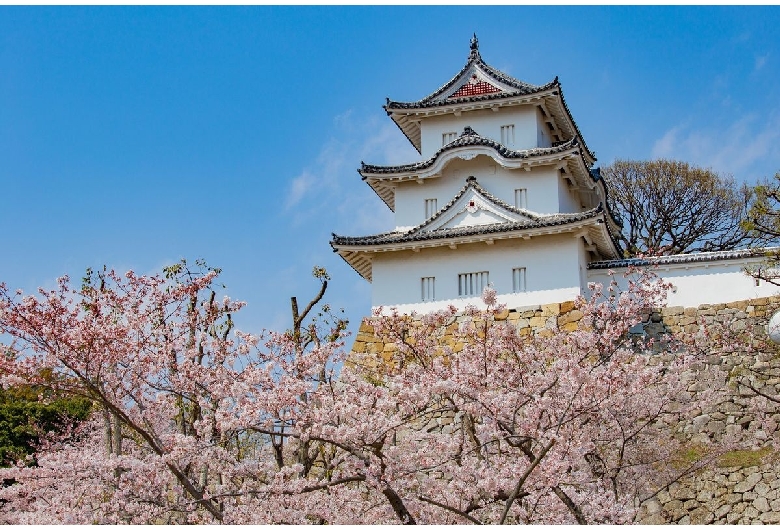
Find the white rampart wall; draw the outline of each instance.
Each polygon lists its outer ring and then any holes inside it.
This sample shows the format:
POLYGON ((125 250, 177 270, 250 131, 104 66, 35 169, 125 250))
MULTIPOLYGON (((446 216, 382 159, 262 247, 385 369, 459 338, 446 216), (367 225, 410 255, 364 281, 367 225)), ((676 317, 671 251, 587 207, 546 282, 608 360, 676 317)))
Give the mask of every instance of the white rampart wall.
POLYGON ((435 198, 440 210, 466 185, 466 179, 470 176, 476 177, 478 183, 491 194, 509 204, 515 206, 515 189, 527 189, 527 209, 537 213, 552 213, 580 211, 565 183, 554 167, 536 167, 528 171, 521 169, 507 169, 500 166, 489 156, 481 155, 469 161, 458 159, 450 161, 445 167, 443 172, 445 176, 425 179, 418 182, 410 181, 399 183, 395 191, 396 230, 407 229, 418 225, 425 221, 425 200, 435 198))
MULTIPOLYGON (((730 302, 770 296, 778 294, 778 287, 763 281, 756 285, 756 280, 745 273, 745 268, 750 265, 757 265, 762 262, 761 258, 743 258, 694 263, 687 263, 660 265, 652 269, 660 276, 674 285, 667 298, 667 306, 697 307, 702 304, 726 303, 730 302)), ((608 270, 588 270, 588 281, 607 285, 611 280, 608 270)), ((623 268, 614 268, 614 277, 622 288, 626 289, 626 280, 623 276, 627 269, 623 268)))
POLYGON ((376 253, 373 263, 373 307, 383 306, 387 312, 392 306, 405 313, 415 312, 422 313, 444 308, 451 304, 461 309, 468 304, 479 305, 479 296, 468 298, 458 298, 458 274, 488 271, 490 284, 498 293, 500 302, 515 307, 572 300, 580 293, 580 270, 577 258, 580 241, 572 235, 550 235, 526 240, 500 240, 491 245, 476 243, 460 246, 456 249, 444 248, 423 249, 419 252, 407 251, 376 253), (436 301, 426 302, 421 301, 421 281, 422 277, 435 277, 436 301), (512 268, 525 267, 527 292, 512 293, 512 268))
POLYGON ((463 131, 465 126, 469 126, 481 136, 501 142, 501 127, 507 125, 515 125, 514 143, 505 146, 514 149, 528 149, 539 147, 539 141, 541 136, 540 127, 545 124, 538 124, 537 107, 531 105, 506 108, 502 108, 500 112, 495 112, 489 109, 465 112, 458 116, 451 114, 424 118, 421 122, 421 154, 424 159, 431 158, 442 146, 442 134, 447 133, 456 133, 458 137, 463 131))

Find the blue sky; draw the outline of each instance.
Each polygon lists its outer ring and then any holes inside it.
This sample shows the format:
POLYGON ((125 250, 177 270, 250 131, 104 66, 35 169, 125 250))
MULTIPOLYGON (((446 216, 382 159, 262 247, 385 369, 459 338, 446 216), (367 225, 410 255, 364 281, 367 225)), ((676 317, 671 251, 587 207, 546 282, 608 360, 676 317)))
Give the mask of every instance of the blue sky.
POLYGON ((539 85, 560 77, 571 112, 601 166, 619 158, 673 157, 709 167, 750 183, 780 171, 780 9, 773 7, 261 7, 181 7, 0 7, 0 281, 29 292, 65 273, 79 279, 85 268, 103 266, 149 273, 182 258, 202 258, 223 269, 229 295, 249 303, 238 323, 246 331, 289 326, 289 296, 309 297, 318 287, 309 275, 313 264, 327 267, 332 277, 329 301, 355 321, 370 311, 370 286, 329 249, 330 233, 361 235, 391 229, 392 214, 355 172, 361 161, 377 164, 411 162, 419 157, 381 109, 386 96, 403 101, 418 100, 441 86, 465 64, 472 32, 477 32, 484 61, 516 78, 539 85))

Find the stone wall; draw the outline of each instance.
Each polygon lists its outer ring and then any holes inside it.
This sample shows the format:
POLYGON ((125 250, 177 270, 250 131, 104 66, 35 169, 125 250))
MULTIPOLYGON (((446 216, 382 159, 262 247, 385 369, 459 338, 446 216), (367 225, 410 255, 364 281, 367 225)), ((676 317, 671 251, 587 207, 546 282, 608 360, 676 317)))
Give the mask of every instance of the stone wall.
MULTIPOLYGON (((708 442, 721 440, 726 436, 746 443, 749 449, 730 452, 713 459, 694 474, 663 490, 642 505, 637 515, 637 522, 644 524, 730 524, 767 523, 780 524, 780 452, 770 444, 778 434, 775 427, 780 424, 780 410, 770 416, 773 423, 761 426, 749 407, 754 394, 726 379, 735 366, 763 369, 778 364, 777 354, 757 354, 735 353, 711 359, 692 368, 688 375, 687 398, 696 400, 696 394, 713 385, 726 386, 730 390, 727 397, 714 410, 702 411, 688 423, 677 427, 674 433, 692 447, 702 447, 708 442)), ((699 332, 702 324, 712 327, 724 326, 733 333, 751 331, 760 336, 765 333, 765 325, 771 315, 780 309, 780 296, 721 304, 705 304, 694 308, 666 307, 647 315, 645 322, 632 328, 632 335, 658 338, 670 333, 691 335, 699 332)), ((566 331, 576 330, 583 315, 572 302, 505 309, 495 320, 511 322, 522 335, 548 335, 558 329, 566 331)), ((361 325, 352 350, 363 359, 376 359, 377 364, 390 361, 396 348, 394 344, 377 336, 365 320, 361 325)), ((760 380, 752 377, 751 382, 768 395, 780 395, 780 378, 760 380)), ((457 352, 463 347, 454 342, 452 332, 459 325, 457 320, 445 333, 442 340, 457 352)), ((659 349, 658 362, 662 362, 666 354, 659 349)))

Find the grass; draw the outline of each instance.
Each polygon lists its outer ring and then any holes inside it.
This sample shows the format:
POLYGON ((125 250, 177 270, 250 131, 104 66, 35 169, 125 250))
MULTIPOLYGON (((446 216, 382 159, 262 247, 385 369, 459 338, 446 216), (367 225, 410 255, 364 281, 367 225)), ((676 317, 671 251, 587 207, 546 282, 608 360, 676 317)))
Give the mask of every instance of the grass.
POLYGON ((743 468, 762 465, 762 459, 773 452, 773 447, 765 447, 757 450, 736 450, 725 453, 718 458, 717 462, 717 466, 722 468, 731 467, 736 467, 743 468))

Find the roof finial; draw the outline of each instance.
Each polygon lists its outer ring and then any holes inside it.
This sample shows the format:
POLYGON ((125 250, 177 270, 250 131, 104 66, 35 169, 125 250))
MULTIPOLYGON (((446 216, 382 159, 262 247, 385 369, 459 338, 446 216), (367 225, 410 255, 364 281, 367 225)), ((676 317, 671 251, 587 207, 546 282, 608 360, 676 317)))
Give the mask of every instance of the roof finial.
POLYGON ((476 33, 474 33, 470 41, 470 53, 469 57, 470 59, 479 57, 478 43, 478 39, 477 38, 476 33))

